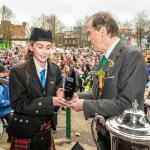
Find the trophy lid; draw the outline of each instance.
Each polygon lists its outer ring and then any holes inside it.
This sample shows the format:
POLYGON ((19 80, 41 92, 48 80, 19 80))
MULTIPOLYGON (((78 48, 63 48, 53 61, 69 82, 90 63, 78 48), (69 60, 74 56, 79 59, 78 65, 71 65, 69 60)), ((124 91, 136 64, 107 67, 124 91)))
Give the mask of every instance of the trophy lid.
POLYGON ((107 119, 106 124, 107 129, 113 134, 123 139, 131 140, 138 141, 136 142, 143 140, 148 142, 150 138, 150 123, 147 118, 144 112, 138 109, 138 104, 136 99, 132 105, 134 107, 130 109, 124 111, 120 116, 114 117, 107 119))

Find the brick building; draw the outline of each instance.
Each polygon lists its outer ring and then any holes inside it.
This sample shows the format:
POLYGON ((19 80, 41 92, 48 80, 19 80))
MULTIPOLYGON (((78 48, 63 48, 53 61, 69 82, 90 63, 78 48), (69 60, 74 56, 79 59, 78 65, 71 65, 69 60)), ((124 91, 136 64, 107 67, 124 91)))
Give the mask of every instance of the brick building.
POLYGON ((2 45, 4 43, 4 39, 5 37, 10 38, 11 42, 11 45, 14 46, 20 45, 23 46, 25 45, 28 37, 27 28, 27 24, 26 22, 22 22, 22 24, 21 25, 17 25, 13 24, 9 21, 1 21, 0 28, 0 44, 2 45))

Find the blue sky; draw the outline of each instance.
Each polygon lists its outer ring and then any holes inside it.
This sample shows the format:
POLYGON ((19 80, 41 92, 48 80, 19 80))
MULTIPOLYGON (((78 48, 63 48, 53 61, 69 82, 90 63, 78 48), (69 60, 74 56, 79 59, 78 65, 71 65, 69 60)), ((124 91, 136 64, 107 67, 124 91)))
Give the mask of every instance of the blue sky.
POLYGON ((83 18, 88 15, 89 16, 96 12, 101 11, 108 11, 115 15, 120 21, 132 19, 138 12, 143 11, 150 17, 150 0, 98 0, 0 0, 0 6, 5 5, 7 6, 13 11, 16 16, 16 23, 21 23, 22 21, 29 22, 30 24, 31 18, 31 17, 35 16, 36 17, 40 15, 41 14, 47 14, 45 15, 55 14, 58 18, 61 21, 67 26, 73 26, 78 18, 83 18))

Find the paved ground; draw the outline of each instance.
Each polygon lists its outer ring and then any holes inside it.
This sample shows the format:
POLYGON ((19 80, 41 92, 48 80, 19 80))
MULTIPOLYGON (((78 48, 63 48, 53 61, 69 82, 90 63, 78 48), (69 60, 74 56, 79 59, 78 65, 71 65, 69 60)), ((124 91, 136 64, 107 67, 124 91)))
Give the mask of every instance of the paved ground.
MULTIPOLYGON (((90 146, 94 146, 95 147, 91 133, 91 119, 87 120, 85 120, 83 113, 84 112, 77 112, 73 110, 71 110, 71 139, 74 141, 78 141, 82 143, 82 144, 86 144, 90 146), (80 137, 76 136, 76 132, 79 132, 80 133, 80 137)), ((65 129, 59 128, 58 129, 58 130, 56 134, 53 136, 56 138, 64 138, 62 137, 66 136, 65 129)), ((58 115, 58 126, 65 126, 65 122, 66 120, 64 115, 62 116, 63 115, 58 115)), ((65 113, 65 111, 61 111, 59 112, 65 113)))
MULTIPOLYGON (((96 147, 93 141, 91 133, 91 119, 89 120, 85 120, 83 113, 84 112, 76 112, 73 110, 71 110, 71 140, 74 141, 78 141, 83 144, 86 144, 90 146, 96 147), (79 131, 80 135, 79 137, 75 135, 77 131, 78 133, 79 131)), ((64 138, 66 137, 66 130, 63 128, 58 128, 56 134, 54 134, 54 137, 55 139, 64 138)), ((8 150, 9 148, 9 144, 6 143, 7 138, 7 134, 5 133, 3 137, 0 141, 0 148, 5 148, 3 149, 8 150)), ((58 114, 58 126, 65 126, 66 120, 65 115, 62 115, 58 114)), ((66 112, 61 110, 58 112, 64 113, 66 112)))

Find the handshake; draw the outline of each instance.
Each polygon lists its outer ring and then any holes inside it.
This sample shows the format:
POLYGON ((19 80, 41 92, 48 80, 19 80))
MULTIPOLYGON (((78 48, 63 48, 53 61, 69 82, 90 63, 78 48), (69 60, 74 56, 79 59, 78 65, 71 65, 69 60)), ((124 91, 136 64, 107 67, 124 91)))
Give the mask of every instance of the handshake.
POLYGON ((83 109, 83 105, 84 101, 83 99, 79 99, 78 95, 76 94, 78 93, 74 93, 74 94, 71 100, 70 101, 66 100, 64 95, 65 89, 61 88, 59 88, 56 93, 56 97, 54 97, 52 98, 53 102, 53 105, 56 106, 63 106, 65 108, 71 108, 75 110, 76 111, 82 111, 83 109))

